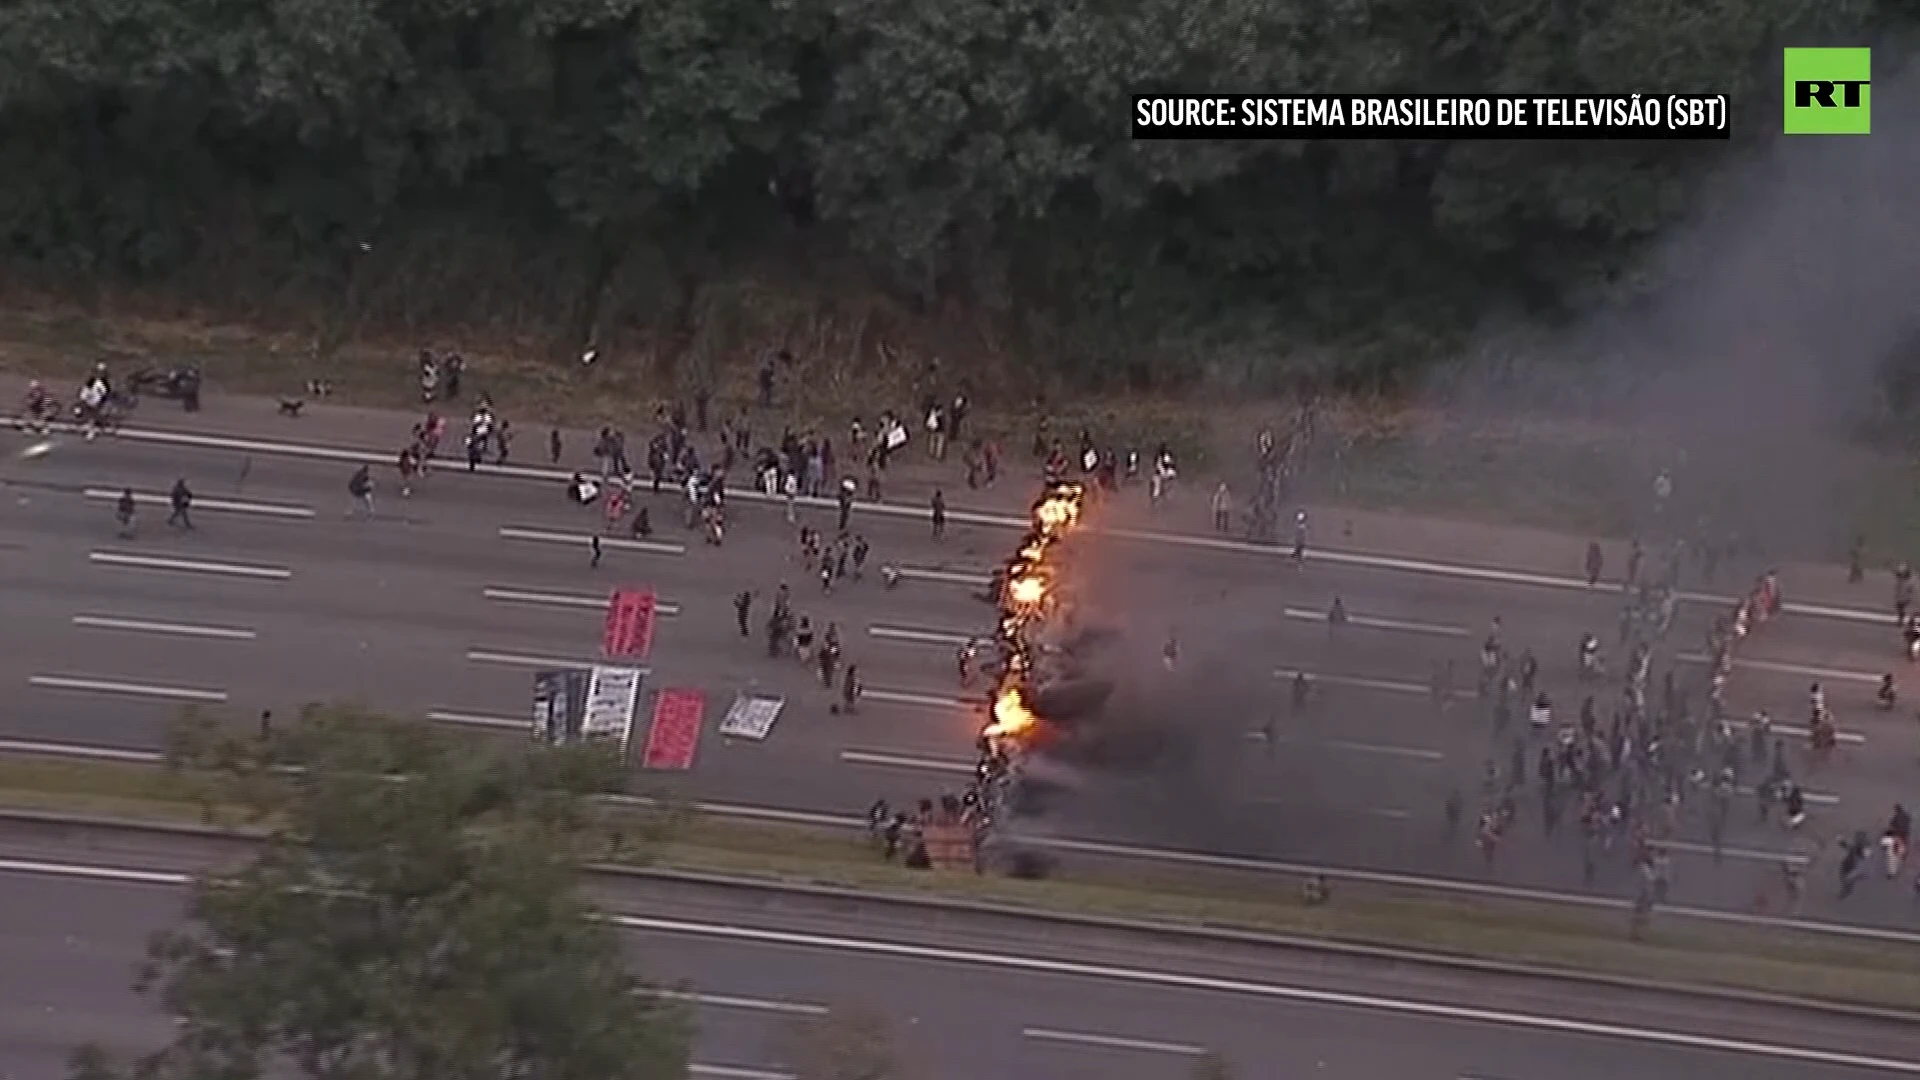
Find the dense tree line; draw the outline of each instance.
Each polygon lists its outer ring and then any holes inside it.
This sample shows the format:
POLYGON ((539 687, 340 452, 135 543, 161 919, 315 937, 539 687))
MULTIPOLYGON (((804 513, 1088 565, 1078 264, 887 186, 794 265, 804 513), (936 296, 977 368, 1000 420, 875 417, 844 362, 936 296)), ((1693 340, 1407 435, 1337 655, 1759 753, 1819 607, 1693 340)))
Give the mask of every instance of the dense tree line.
MULTIPOLYGON (((1354 0, 452 0, 9 0, 0 13, 0 250, 18 272, 74 288, 134 281, 251 311, 323 307, 365 319, 539 327, 564 339, 651 325, 690 335, 704 284, 770 268, 838 289, 883 288, 916 307, 992 320, 1083 374, 1139 376, 1115 357, 1266 356, 1285 345, 1367 338, 1373 356, 1404 357, 1497 306, 1550 307, 1618 272, 1637 247, 1686 210, 1693 180, 1727 148, 1709 144, 1456 143, 1130 143, 1128 97, 1137 90, 1729 90, 1745 135, 1776 131, 1780 44, 1867 39, 1913 13, 1898 0, 1488 1, 1470 5, 1354 0)), ((1244 361, 1229 375, 1269 374, 1244 361)))

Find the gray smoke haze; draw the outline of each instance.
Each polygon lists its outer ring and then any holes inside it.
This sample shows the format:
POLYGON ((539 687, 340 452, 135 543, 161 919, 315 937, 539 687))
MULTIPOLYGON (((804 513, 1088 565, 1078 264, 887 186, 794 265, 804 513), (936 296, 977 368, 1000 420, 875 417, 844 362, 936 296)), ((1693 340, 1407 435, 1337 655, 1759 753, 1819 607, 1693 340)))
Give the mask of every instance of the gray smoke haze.
MULTIPOLYGON (((1048 775, 1065 783, 1040 812, 1019 822, 1015 833, 1055 832, 1079 836, 1106 830, 1146 843, 1267 853, 1286 850, 1288 838, 1335 824, 1314 822, 1315 808, 1337 806, 1337 794, 1314 787, 1325 775, 1304 747, 1291 743, 1273 754, 1250 736, 1269 716, 1285 716, 1287 688, 1275 679, 1273 592, 1233 587, 1241 566, 1191 565, 1144 547, 1116 545, 1085 533, 1075 541, 1072 568, 1074 594, 1098 598, 1085 606, 1084 621, 1115 632, 1095 650, 1081 652, 1089 676, 1111 682, 1115 690, 1097 714, 1083 719, 1074 750, 1060 754, 1048 767, 1048 775), (1177 635, 1180 656, 1173 672, 1166 669, 1162 651, 1169 631, 1177 635)), ((1311 669, 1326 666, 1318 657, 1293 656, 1290 661, 1311 669)), ((1297 734, 1297 723, 1279 725, 1297 734)))
MULTIPOLYGON (((1920 65, 1875 80, 1873 135, 1866 137, 1780 137, 1710 181, 1696 216, 1651 252, 1632 288, 1568 331, 1491 334, 1473 365, 1431 386, 1430 398, 1453 422, 1553 415, 1595 420, 1634 436, 1650 481, 1655 464, 1673 467, 1677 499, 1756 539, 1798 544, 1808 538, 1782 535, 1802 525, 1818 531, 1852 510, 1846 480, 1862 459, 1847 435, 1884 418, 1879 373, 1896 353, 1920 349, 1920 65)), ((1098 549, 1086 557, 1081 588, 1098 592, 1109 619, 1127 629, 1127 641, 1102 667, 1119 685, 1102 723, 1164 729, 1174 749, 1127 764, 1075 767, 1075 790, 1028 827, 1079 833, 1095 822, 1153 842, 1285 851, 1288 837, 1336 825, 1317 809, 1352 802, 1317 785, 1351 781, 1352 771, 1323 770, 1307 747, 1293 743, 1271 759, 1245 734, 1286 703, 1286 689, 1270 676, 1277 663, 1317 668, 1314 656, 1279 656, 1272 645, 1275 614, 1262 599, 1242 599, 1200 565, 1172 576, 1140 554, 1098 549), (1167 624, 1181 621, 1182 664, 1172 677, 1161 672, 1157 656, 1167 624)))
POLYGON ((1818 521, 1851 511, 1835 488, 1862 460, 1850 436, 1889 419, 1880 376, 1895 356, 1920 352, 1920 129, 1920 65, 1874 82, 1874 128, 1868 137, 1780 137, 1730 164, 1705 185, 1694 216, 1653 249, 1636 277, 1570 330, 1493 332, 1465 371, 1436 379, 1430 397, 1451 416, 1509 419, 1547 413, 1593 419, 1629 433, 1648 461, 1673 466, 1678 497, 1690 503, 1712 493, 1716 512, 1749 518, 1740 528, 1782 530, 1789 520, 1818 521))

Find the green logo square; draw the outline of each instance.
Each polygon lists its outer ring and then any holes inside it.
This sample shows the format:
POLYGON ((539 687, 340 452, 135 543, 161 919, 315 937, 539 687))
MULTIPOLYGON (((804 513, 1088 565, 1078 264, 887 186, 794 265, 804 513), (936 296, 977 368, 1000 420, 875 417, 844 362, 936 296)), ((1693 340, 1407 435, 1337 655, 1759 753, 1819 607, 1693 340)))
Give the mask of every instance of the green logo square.
POLYGON ((1784 133, 1790 135, 1865 135, 1870 133, 1870 50, 1866 48, 1788 48, 1784 50, 1784 133))

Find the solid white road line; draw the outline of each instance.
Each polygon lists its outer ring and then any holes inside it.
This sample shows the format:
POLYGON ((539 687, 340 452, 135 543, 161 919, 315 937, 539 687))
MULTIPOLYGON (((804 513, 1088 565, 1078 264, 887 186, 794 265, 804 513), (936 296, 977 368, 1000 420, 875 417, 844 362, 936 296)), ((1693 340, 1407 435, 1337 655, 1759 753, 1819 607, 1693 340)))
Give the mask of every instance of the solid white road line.
MULTIPOLYGON (((556 593, 509 587, 487 587, 482 590, 484 598, 496 602, 541 606, 605 611, 610 599, 606 596, 556 593)), ((682 611, 678 604, 655 600, 654 613, 660 617, 676 617, 682 611)))
MULTIPOLYGON (((591 546, 592 535, 585 533, 568 533, 514 526, 499 528, 498 534, 502 539, 583 547, 591 546)), ((686 547, 679 543, 636 540, 605 535, 601 539, 602 549, 609 551, 629 551, 662 555, 685 555, 686 547)))
MULTIPOLYGON (((1166 848, 1154 848, 1081 839, 1042 836, 1027 839, 1028 843, 1061 851, 1120 859, 1136 859, 1175 865, 1302 876, 1322 873, 1330 878, 1391 887, 1612 910, 1627 910, 1628 902, 1595 895, 1394 872, 1320 865, 1166 848)), ((1663 908, 1665 915, 1733 925, 1768 927, 1862 940, 1885 941, 1907 947, 1920 946, 1920 934, 1850 923, 1766 916, 1682 905, 1663 908)), ((847 828, 867 828, 864 819, 846 818, 847 828)), ((709 805, 703 812, 719 814, 725 811, 709 805)))
POLYGON ((986 703, 980 700, 970 700, 951 696, 928 694, 910 691, 882 689, 863 689, 860 700, 945 710, 984 708, 986 703))
POLYGON ((516 718, 463 712, 448 710, 434 710, 427 713, 427 719, 437 722, 459 725, 525 732, 530 731, 533 725, 532 718, 516 718))
MULTIPOLYGON (((1736 668, 1822 680, 1858 682, 1878 686, 1882 676, 1877 673, 1803 665, 1776 661, 1736 658, 1733 663, 1736 668)), ((1702 653, 1685 653, 1677 657, 1680 661, 1695 665, 1705 665, 1710 659, 1702 653)))
POLYGON ((839 756, 841 761, 852 764, 960 774, 971 774, 975 768, 973 764, 962 761, 935 759, 860 750, 844 750, 839 756))
MULTIPOLYGON (((1404 808, 1375 806, 1365 808, 1362 812, 1370 817, 1397 822, 1403 822, 1411 819, 1412 813, 1404 808)), ((1260 796, 1249 800, 1254 804, 1265 807, 1282 807, 1291 805, 1287 799, 1277 796, 1260 796)))
POLYGON ((76 691, 205 703, 221 703, 228 700, 228 694, 224 691, 159 685, 80 676, 46 675, 33 675, 28 680, 29 684, 42 689, 76 691))
POLYGON ((77 615, 72 618, 73 625, 85 628, 147 633, 197 638, 244 641, 254 640, 257 636, 254 631, 243 629, 131 619, 97 615, 77 615))
MULTIPOLYGON (((1464 628, 1456 626, 1360 615, 1349 613, 1347 625, 1363 628, 1453 638, 1462 638, 1468 636, 1468 631, 1464 628)), ((1327 624, 1327 612, 1308 609, 1289 607, 1282 610, 1285 617, 1299 621, 1327 624)))
MULTIPOLYGON (((1324 740, 1302 739, 1288 736, 1275 739, 1276 745, 1296 745, 1315 746, 1352 752, 1402 758, 1427 762, 1439 762, 1446 760, 1446 755, 1439 751, 1422 748, 1341 740, 1324 740)), ((1247 732, 1247 738, 1263 740, 1267 737, 1262 731, 1247 732)))
POLYGON ((737 996, 662 990, 656 992, 658 997, 669 1000, 715 1008, 798 1016, 825 1016, 830 1010, 824 1005, 737 996))
POLYGON ((205 561, 104 551, 89 552, 89 560, 96 565, 130 568, 189 572, 266 580, 286 580, 292 578, 292 571, 286 568, 248 564, 205 561))
POLYGON ((46 743, 27 740, 0 739, 0 754, 17 754, 147 764, 159 764, 165 761, 165 755, 158 752, 65 744, 46 743))
POLYGON ((867 631, 870 636, 878 640, 909 644, 959 647, 970 641, 984 640, 987 635, 971 635, 941 630, 875 624, 869 626, 867 631))
MULTIPOLYGON (((191 503, 190 510, 243 514, 297 520, 311 519, 316 516, 313 508, 297 505, 228 500, 195 496, 191 503)), ((137 505, 171 507, 171 500, 168 495, 135 491, 134 498, 137 505)), ((116 502, 121 496, 123 491, 103 488, 89 488, 84 491, 84 497, 93 501, 116 502)))
POLYGON ((1562 1035, 1591 1037, 1920 1076, 1920 1062, 1634 1025, 1592 1021, 1506 1009, 1330 990, 1244 978, 1219 977, 1183 972, 885 940, 617 914, 608 921, 630 930, 763 944, 774 944, 909 961, 923 961, 1168 989, 1207 992, 1414 1017, 1483 1024, 1562 1035))
POLYGON ((690 1076, 715 1080, 798 1080, 793 1074, 754 1068, 696 1063, 690 1063, 687 1067, 690 1076))
MULTIPOLYGON (((1413 573, 1494 583, 1543 587, 1588 593, 1618 592, 1620 583, 1609 581, 1590 587, 1585 578, 1310 547, 1306 559, 1338 566, 1413 573)), ((383 466, 391 465, 391 452, 284 442, 278 440, 132 427, 119 429, 114 436, 132 442, 383 466)), ((1289 548, 1210 536, 1123 529, 1094 530, 1122 538, 1198 549, 1277 557, 1288 556, 1289 548)), ((1786 601, 1782 606, 1783 613, 1880 625, 1892 625, 1891 612, 1786 601)), ((550 483, 566 483, 573 473, 555 468, 482 464, 475 471, 485 475, 550 483)), ((1030 526, 1025 517, 949 508, 949 523, 1025 531, 1030 526)), ((924 506, 859 501, 854 508, 860 514, 925 520, 924 506)), ((1735 597, 1682 591, 1677 597, 1684 602, 1724 608, 1736 603, 1735 597)), ((728 497, 749 503, 784 503, 784 496, 768 496, 750 487, 730 489, 728 497)), ((833 509, 836 501, 828 498, 803 498, 796 501, 811 508, 833 509)), ((73 431, 72 425, 60 425, 60 430, 73 431)))
MULTIPOLYGON (((487 665, 552 669, 591 668, 603 664, 599 660, 530 655, 475 647, 466 653, 466 659, 472 663, 487 665)), ((650 669, 642 668, 643 673, 650 673, 650 669)))
MULTIPOLYGON (((1839 795, 1829 793, 1802 791, 1803 798, 1810 805, 1834 806, 1840 803, 1839 795)), ((1735 789, 1736 794, 1743 797, 1752 798, 1756 793, 1755 789, 1749 786, 1742 786, 1735 789)))
MULTIPOLYGON (((1810 857, 1799 853, 1770 851, 1732 846, 1723 846, 1719 853, 1722 858, 1775 864, 1786 863, 1803 866, 1811 861, 1810 857)), ((1715 853, 1710 845, 1686 841, 1666 840, 1651 840, 1653 846, 1671 851, 1696 855, 1711 856, 1715 853)))
MULTIPOLYGON (((1429 687, 1414 683, 1366 677, 1322 674, 1309 671, 1304 673, 1310 682, 1316 685, 1346 686, 1395 693, 1428 696, 1431 692, 1429 687)), ((1297 669, 1276 669, 1274 677, 1291 680, 1300 673, 1297 669)), ((1472 695, 1457 691, 1456 696, 1467 697, 1472 695)))
POLYGON ((894 565, 892 568, 902 581, 916 581, 977 587, 987 587, 991 582, 991 574, 966 571, 952 571, 939 569, 894 565))
POLYGON ((1028 1027, 1022 1030, 1023 1037, 1038 1041, 1123 1050, 1186 1056, 1201 1056, 1207 1052, 1204 1048, 1184 1044, 1119 1036, 1028 1027))
MULTIPOLYGON (((1915 1076, 1920 1076, 1920 1062, 1620 1023, 1601 1022, 1515 1010, 1307 987, 1249 978, 1234 978, 1160 969, 889 940, 654 917, 613 914, 606 921, 627 930, 765 945, 776 945, 906 961, 933 962, 993 970, 1289 1002, 1403 1016, 1481 1024, 1560 1035, 1582 1036, 1915 1076)), ((0 857, 0 872, 179 888, 193 882, 189 874, 0 857)))
MULTIPOLYGON (((1806 740, 1812 739, 1812 731, 1806 727, 1775 722, 1771 727, 1772 731, 1779 735, 1806 740)), ((1866 744, 1865 735, 1857 732, 1841 730, 1835 733, 1836 743, 1855 746, 1866 744)), ((1750 730, 1751 726, 1749 722, 1742 720, 1730 720, 1730 726, 1740 730, 1750 730)))

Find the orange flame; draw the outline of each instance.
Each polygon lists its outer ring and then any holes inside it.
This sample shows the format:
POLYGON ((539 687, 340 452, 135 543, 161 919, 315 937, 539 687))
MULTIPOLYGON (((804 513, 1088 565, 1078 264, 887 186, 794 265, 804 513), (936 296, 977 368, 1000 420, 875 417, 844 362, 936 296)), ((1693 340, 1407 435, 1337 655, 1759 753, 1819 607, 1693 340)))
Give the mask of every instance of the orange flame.
POLYGON ((1021 690, 1017 685, 1008 685, 999 690, 992 704, 992 721, 984 733, 990 738, 1018 738, 1028 733, 1040 723, 1040 718, 1026 706, 1021 690))
POLYGON ((1042 718, 1028 705, 1028 680, 1032 669, 1030 649, 1026 634, 1029 625, 1045 613, 1052 591, 1053 568, 1050 563, 1056 544, 1080 523, 1085 497, 1084 486, 1069 482, 1052 482, 1032 508, 1030 529, 1004 570, 1004 582, 999 600, 1001 616, 998 630, 1005 662, 991 705, 991 718, 983 733, 988 739, 1022 740, 1042 725, 1042 718))
POLYGON ((1046 583, 1039 577, 1031 575, 1012 579, 1008 586, 1008 598, 1014 604, 1021 607, 1031 607, 1039 605, 1045 598, 1047 592, 1046 583))

